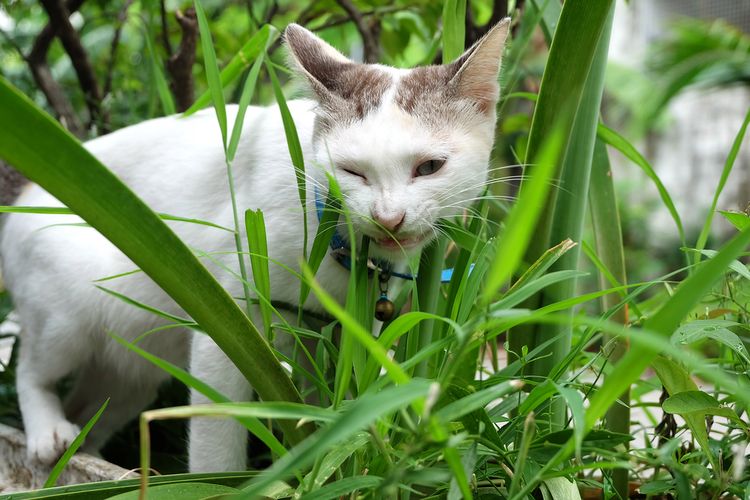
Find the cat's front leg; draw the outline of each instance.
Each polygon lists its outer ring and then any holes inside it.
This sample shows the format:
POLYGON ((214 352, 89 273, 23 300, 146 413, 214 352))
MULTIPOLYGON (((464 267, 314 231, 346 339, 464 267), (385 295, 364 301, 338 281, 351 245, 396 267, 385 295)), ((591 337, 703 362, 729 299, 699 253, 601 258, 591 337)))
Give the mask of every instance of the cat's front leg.
MULTIPOLYGON (((190 420, 189 433, 189 471, 196 472, 235 471, 245 470, 247 463, 247 430, 235 420, 230 418, 194 418, 190 420)), ((203 381, 233 401, 251 401, 252 391, 245 378, 232 362, 207 335, 195 331, 193 339, 191 353, 191 371, 194 376, 203 381)), ((209 399, 193 389, 191 393, 191 404, 212 403, 209 399)))

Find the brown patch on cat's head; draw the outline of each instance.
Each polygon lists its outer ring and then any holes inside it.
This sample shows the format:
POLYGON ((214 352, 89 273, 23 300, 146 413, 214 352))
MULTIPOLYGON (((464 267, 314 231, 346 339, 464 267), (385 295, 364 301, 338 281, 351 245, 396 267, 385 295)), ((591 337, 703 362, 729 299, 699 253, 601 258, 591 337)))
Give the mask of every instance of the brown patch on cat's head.
POLYGON ((285 38, 293 63, 306 78, 315 94, 321 108, 319 113, 320 125, 328 128, 334 123, 344 123, 362 119, 381 104, 385 92, 392 84, 392 77, 387 71, 376 65, 361 64, 353 62, 322 40, 306 29, 296 24, 290 24, 285 31, 285 38))
POLYGON ((472 108, 482 115, 491 116, 497 102, 499 91, 497 77, 510 21, 505 19, 489 30, 487 34, 453 62, 447 65, 415 68, 399 80, 396 88, 395 103, 406 112, 429 122, 444 123, 450 110, 472 108))

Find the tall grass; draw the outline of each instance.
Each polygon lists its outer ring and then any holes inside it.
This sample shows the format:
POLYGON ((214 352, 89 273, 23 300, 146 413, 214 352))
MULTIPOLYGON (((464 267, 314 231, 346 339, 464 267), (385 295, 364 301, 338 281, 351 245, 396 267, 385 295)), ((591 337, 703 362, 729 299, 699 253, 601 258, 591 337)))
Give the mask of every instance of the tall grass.
MULTIPOLYGON (((539 11, 523 18, 541 26, 552 42, 525 150, 526 174, 516 203, 501 222, 491 195, 481 201, 467 220, 445 221, 445 232, 455 236, 449 248, 447 237, 427 249, 420 261, 416 283, 407 283, 396 305, 412 294, 412 309, 384 324, 377 337, 372 335, 375 288, 367 270, 368 240, 355 249, 345 304, 332 299, 315 278, 339 216, 353 232, 336 178, 330 178, 323 219, 302 262, 299 319, 305 319, 304 301, 312 292, 330 316, 319 331, 285 321, 272 300, 265 223, 262 212, 233 205, 236 252, 247 308, 258 306, 265 336, 165 224, 58 125, 0 78, 0 152, 0 156, 47 189, 114 243, 165 290, 228 355, 258 392, 260 402, 232 402, 188 373, 120 339, 123 344, 214 401, 213 405, 150 410, 141 415, 142 467, 149 470, 149 421, 200 416, 238 419, 274 451, 274 464, 259 474, 188 475, 164 478, 143 477, 141 492, 173 498, 230 494, 242 498, 337 498, 347 495, 374 498, 471 498, 478 495, 525 499, 535 492, 555 498, 576 498, 575 481, 607 487, 606 476, 615 468, 613 495, 625 496, 633 459, 658 471, 666 465, 675 479, 669 488, 698 492, 702 487, 739 495, 750 483, 745 477, 731 483, 703 425, 708 414, 725 418, 740 432, 748 432, 747 419, 723 404, 750 405, 741 377, 747 353, 734 337, 722 334, 729 367, 719 366, 671 337, 722 277, 731 282, 736 260, 750 245, 750 227, 741 231, 725 246, 691 268, 691 275, 670 294, 661 293, 649 316, 636 323, 626 316, 629 304, 637 313, 646 296, 672 277, 628 286, 623 261, 623 248, 604 142, 624 151, 651 175, 651 166, 622 136, 598 123, 613 2, 530 2, 539 11), (622 450, 631 439, 627 411, 618 411, 617 400, 630 404, 628 392, 651 364, 671 396, 663 409, 683 416, 700 450, 660 464, 648 448, 631 457, 622 450), (582 295, 577 289, 579 250, 583 248, 601 275, 599 289, 582 295), (508 365, 489 370, 484 358, 486 348, 510 329, 508 365), (268 339, 280 334, 294 336, 308 369, 298 359, 273 350, 268 339), (716 397, 698 391, 688 372, 698 373, 722 389, 716 397), (296 383, 302 381, 319 395, 320 405, 303 404, 296 383), (617 341, 616 355, 588 352, 603 338, 617 341), (581 242, 587 210, 592 214, 595 245, 581 242), (446 254, 455 268, 449 284, 439 283, 446 254), (571 313, 577 306, 600 302, 602 313, 571 313), (604 382, 581 379, 580 374, 607 372, 604 382), (280 359, 294 366, 294 383, 281 366, 280 359), (317 339, 317 347, 307 352, 301 339, 317 339), (269 420, 280 433, 276 436, 260 421, 269 420), (336 326, 342 327, 341 343, 334 342, 336 326)), ((264 26, 221 73, 211 48, 208 19, 197 2, 209 89, 200 106, 213 102, 221 128, 229 182, 244 115, 263 68, 268 73, 282 118, 303 210, 309 205, 304 160, 281 82, 266 51, 274 33, 264 26), (222 91, 249 67, 233 130, 228 126, 222 91)), ((443 10, 443 54, 447 61, 461 53, 466 2, 447 0, 443 10)), ((102 483, 68 491, 102 497, 124 492, 129 499, 139 495, 135 484, 102 483)), ((730 171, 746 129, 742 126, 724 171, 730 171)), ((693 329, 690 338, 711 339, 708 330, 693 329)), ((674 210, 666 189, 662 191, 667 209, 674 210)), ((56 211, 27 207, 3 211, 56 211)))

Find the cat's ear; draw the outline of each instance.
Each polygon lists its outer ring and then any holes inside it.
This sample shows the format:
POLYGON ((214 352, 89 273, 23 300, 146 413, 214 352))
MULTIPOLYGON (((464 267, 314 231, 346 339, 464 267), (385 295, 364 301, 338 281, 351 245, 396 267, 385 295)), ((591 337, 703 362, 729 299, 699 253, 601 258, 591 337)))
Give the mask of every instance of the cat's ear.
POLYGON ((505 18, 489 30, 486 34, 455 61, 451 64, 455 72, 449 83, 455 86, 460 96, 467 98, 476 102, 483 111, 494 109, 499 93, 498 74, 510 25, 510 18, 505 18))
POLYGON ((308 30, 297 24, 292 23, 287 26, 284 37, 291 59, 292 64, 306 77, 315 92, 321 97, 336 93, 338 78, 343 68, 354 63, 334 48, 308 30))

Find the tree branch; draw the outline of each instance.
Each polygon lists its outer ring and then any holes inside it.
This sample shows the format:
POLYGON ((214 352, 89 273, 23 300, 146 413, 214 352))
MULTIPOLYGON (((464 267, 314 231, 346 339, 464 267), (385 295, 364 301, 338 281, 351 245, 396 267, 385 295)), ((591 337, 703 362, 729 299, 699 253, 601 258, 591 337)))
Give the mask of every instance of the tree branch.
POLYGON ((55 34, 59 38, 71 61, 84 94, 87 106, 89 110, 91 123, 98 123, 102 117, 101 110, 101 95, 91 63, 76 31, 70 22, 68 9, 63 5, 62 0, 40 0, 48 15, 55 34))
POLYGON ((103 96, 105 97, 110 94, 112 86, 112 81, 122 29, 127 19, 127 12, 133 0, 126 0, 117 17, 117 22, 110 47, 110 56, 107 68, 104 87, 103 88, 103 96))
POLYGON ((362 14, 354 5, 350 0, 336 0, 340 7, 345 10, 355 24, 363 40, 364 52, 364 62, 369 63, 377 63, 379 59, 379 46, 375 32, 376 32, 375 25, 368 26, 362 14))
MULTIPOLYGON (((80 138, 84 137, 86 131, 68 98, 54 79, 47 63, 47 53, 56 33, 49 22, 39 33, 28 55, 23 54, 20 48, 13 44, 29 66, 34 81, 45 96, 57 119, 72 133, 80 138)), ((67 4, 70 13, 79 9, 84 0, 70 0, 67 4)), ((3 34, 11 41, 10 37, 4 33, 3 34)))
POLYGON ((194 100, 194 83, 192 69, 194 64, 198 31, 198 25, 195 10, 191 7, 186 10, 184 14, 178 10, 175 14, 177 20, 182 30, 182 37, 178 51, 169 58, 166 65, 171 78, 171 89, 177 101, 177 110, 181 112, 189 108, 194 100))
POLYGON ((169 34, 167 20, 167 14, 166 9, 165 0, 161 0, 160 4, 161 20, 162 29, 161 30, 162 42, 167 53, 168 58, 172 56, 173 52, 169 39, 169 34))

